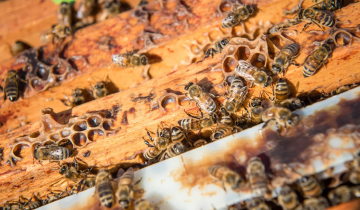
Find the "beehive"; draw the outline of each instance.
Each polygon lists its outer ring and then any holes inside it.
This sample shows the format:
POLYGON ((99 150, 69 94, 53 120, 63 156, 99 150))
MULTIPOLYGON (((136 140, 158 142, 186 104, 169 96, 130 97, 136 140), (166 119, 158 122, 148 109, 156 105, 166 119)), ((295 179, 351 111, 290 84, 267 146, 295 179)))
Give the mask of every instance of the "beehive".
MULTIPOLYGON (((43 162, 42 165, 33 162, 30 148, 17 149, 23 145, 16 146, 18 137, 32 142, 38 140, 32 137, 32 133, 42 132, 41 110, 49 107, 67 120, 54 126, 60 129, 70 126, 72 119, 86 120, 90 114, 110 122, 108 126, 98 125, 99 129, 105 134, 108 127, 115 130, 114 134, 76 147, 79 155, 91 150, 91 155, 83 159, 89 164, 99 167, 144 167, 144 160, 140 154, 147 148, 142 139, 146 134, 145 128, 155 131, 161 121, 175 124, 180 119, 186 117, 183 108, 194 113, 197 109, 195 104, 183 100, 185 91, 181 85, 197 79, 200 85, 212 93, 223 95, 225 90, 222 86, 226 77, 231 76, 239 59, 247 60, 257 65, 269 68, 275 55, 284 44, 295 42, 300 44, 301 52, 296 61, 301 64, 315 46, 310 44, 329 38, 335 39, 336 47, 327 65, 311 77, 304 79, 302 75, 302 67, 290 66, 285 75, 290 85, 292 96, 302 96, 321 91, 330 92, 341 86, 358 82, 359 39, 358 20, 360 3, 345 2, 345 7, 335 12, 337 18, 342 21, 349 20, 349 24, 342 24, 337 28, 342 28, 329 35, 329 31, 301 32, 303 24, 290 27, 286 33, 279 32, 272 35, 262 35, 272 26, 286 19, 282 15, 284 9, 290 9, 297 5, 298 1, 256 1, 258 10, 250 19, 230 30, 221 29, 221 21, 226 13, 233 7, 234 1, 182 1, 173 0, 151 2, 145 6, 132 9, 107 20, 87 27, 77 31, 60 57, 52 43, 44 46, 44 57, 56 57, 63 62, 74 56, 83 56, 88 62, 76 61, 76 69, 68 68, 69 64, 65 62, 66 70, 55 71, 46 65, 44 74, 29 74, 29 87, 25 88, 24 97, 13 103, 9 101, 1 102, 0 119, 1 125, 0 148, 4 148, 3 157, 7 160, 23 158, 13 166, 1 161, 0 172, 1 176, 0 205, 19 196, 30 198, 34 192, 40 197, 45 197, 50 191, 49 187, 54 180, 61 177, 57 171, 51 169, 57 167, 56 163, 43 162), (111 95, 70 109, 59 100, 76 88, 89 88, 89 80, 100 78, 107 75, 110 77, 109 91, 111 95), (137 48, 149 57, 149 66, 132 68, 121 68, 111 63, 111 55, 128 52, 137 48), (224 37, 234 37, 222 53, 210 58, 202 60, 204 54, 209 45, 224 37), (102 37, 112 37, 113 46, 108 50, 103 49, 100 42, 102 37), (111 113, 110 116, 101 115, 97 116, 97 112, 111 113), (19 119, 23 119, 26 125, 19 127, 19 119), (49 81, 51 75, 57 78, 49 81), (18 151, 13 155, 13 147, 18 151), (45 74, 50 76, 43 78, 45 74)), ((0 66, 0 78, 4 78, 9 69, 21 69, 24 65, 19 57, 11 57, 8 45, 19 39, 26 41, 36 48, 40 47, 40 34, 56 22, 56 5, 47 0, 42 3, 29 3, 25 1, 16 5, 11 0, 0 3, 3 28, 1 32, 0 47, 2 54, 0 66), (22 14, 23 6, 34 8, 29 15, 22 14), (36 15, 37 11, 43 11, 43 18, 36 15), (19 20, 19 25, 7 26, 19 20)), ((262 88, 256 87, 250 89, 249 97, 258 96, 262 88)), ((307 7, 314 3, 306 0, 302 6, 307 7)), ((87 120, 85 133, 92 127, 87 120)), ((49 137, 44 138, 41 143, 49 139, 55 130, 51 130, 49 137)), ((311 26, 305 31, 318 30, 315 26, 311 26)), ((263 90, 271 95, 271 86, 263 90)), ((241 1, 245 4, 252 4, 252 1, 241 1)), ((131 6, 135 6, 138 2, 130 2, 131 6)), ((248 104, 247 98, 243 104, 248 104)), ((278 81, 275 75, 274 82, 278 81)), ((34 51, 29 51, 35 56, 34 51)))

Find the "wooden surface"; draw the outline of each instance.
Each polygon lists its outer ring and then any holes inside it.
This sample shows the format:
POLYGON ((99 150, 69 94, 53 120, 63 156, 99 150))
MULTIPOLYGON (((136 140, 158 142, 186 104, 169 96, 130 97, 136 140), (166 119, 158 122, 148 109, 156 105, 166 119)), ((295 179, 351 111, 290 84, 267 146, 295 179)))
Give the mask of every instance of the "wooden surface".
MULTIPOLYGON (((90 111, 105 110, 113 110, 115 105, 118 111, 114 117, 115 123, 113 128, 122 128, 117 135, 105 139, 101 139, 77 151, 80 155, 90 149, 91 155, 87 158, 80 157, 90 165, 102 167, 116 164, 129 165, 143 162, 136 154, 143 151, 147 146, 143 143, 142 136, 146 136, 144 128, 154 131, 161 121, 174 124, 185 115, 182 109, 196 111, 195 105, 184 102, 184 106, 179 109, 164 112, 151 106, 151 102, 160 97, 163 90, 169 90, 178 94, 184 94, 183 88, 175 84, 184 84, 196 78, 202 87, 211 87, 222 82, 222 72, 211 72, 211 68, 221 61, 222 55, 217 55, 202 62, 192 64, 188 66, 181 66, 181 61, 188 57, 187 50, 182 46, 189 40, 196 39, 200 35, 220 25, 221 16, 216 15, 216 9, 219 1, 185 1, 191 6, 193 15, 189 19, 189 28, 178 32, 168 25, 170 20, 165 18, 159 19, 152 15, 151 26, 161 31, 164 36, 157 45, 147 51, 151 65, 150 74, 154 79, 147 81, 142 76, 143 68, 129 68, 121 69, 111 64, 111 54, 122 53, 140 47, 133 43, 144 28, 144 24, 136 24, 131 17, 132 11, 121 14, 116 17, 83 29, 77 32, 73 41, 66 52, 66 56, 79 55, 87 56, 89 65, 79 70, 79 74, 72 80, 50 89, 14 103, 7 101, 1 105, 0 120, 4 125, 0 129, 3 134, 7 129, 18 127, 18 119, 24 117, 29 124, 0 136, 0 147, 5 147, 4 156, 11 150, 7 146, 8 140, 22 135, 27 135, 39 130, 40 109, 48 107, 52 107, 56 113, 69 109, 60 102, 64 94, 70 95, 71 89, 78 87, 89 87, 88 79, 94 77, 101 78, 107 74, 115 87, 122 90, 104 98, 92 101, 72 109, 72 115, 80 115, 90 111), (109 52, 99 50, 96 43, 100 36, 113 36, 117 46, 109 52)), ((360 81, 356 74, 360 70, 356 68, 360 61, 359 42, 354 41, 352 45, 336 49, 327 65, 312 77, 304 79, 302 75, 302 67, 290 66, 285 76, 290 82, 293 93, 296 88, 299 93, 304 93, 320 86, 324 87, 325 91, 330 91, 344 84, 360 81)), ((57 167, 56 163, 33 164, 32 159, 29 158, 30 150, 25 147, 20 155, 25 158, 12 168, 7 164, 0 165, 0 201, 15 199, 20 195, 30 197, 34 191, 43 196, 48 192, 48 187, 55 179, 60 177, 57 171, 50 170, 57 167)), ((250 28, 252 23, 271 19, 274 24, 282 20, 282 9, 294 7, 297 1, 279 1, 258 1, 259 12, 246 24, 250 28)), ((327 37, 326 33, 317 35, 303 32, 292 38, 301 45, 302 51, 296 62, 302 63, 313 47, 309 45, 314 41, 320 41, 327 37)), ((340 20, 350 20, 351 24, 345 26, 352 27, 357 25, 360 15, 360 4, 356 3, 347 6, 336 13, 340 20)), ((5 74, 11 68, 20 66, 13 65, 15 58, 0 62, 0 78, 4 78, 5 74)), ((217 94, 223 94, 224 90, 217 86, 209 90, 217 94)), ((257 96, 261 88, 254 87, 250 92, 250 96, 257 96)), ((290 28, 300 31, 304 24, 290 28)), ((317 27, 312 26, 307 30, 315 30, 317 27)), ((270 93, 271 89, 267 87, 266 91, 270 93)), ((164 15, 163 11, 157 15, 164 15)))

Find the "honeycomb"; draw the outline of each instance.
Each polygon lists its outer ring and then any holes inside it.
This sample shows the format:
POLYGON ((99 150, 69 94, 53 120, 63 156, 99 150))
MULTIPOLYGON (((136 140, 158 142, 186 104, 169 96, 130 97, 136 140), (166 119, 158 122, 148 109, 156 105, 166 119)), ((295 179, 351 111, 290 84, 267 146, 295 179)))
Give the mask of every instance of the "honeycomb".
POLYGON ((78 117, 76 116, 72 117, 66 122, 66 120, 61 118, 62 114, 55 114, 52 108, 46 108, 41 111, 41 117, 40 122, 41 126, 40 131, 35 132, 27 136, 21 136, 9 141, 7 145, 11 149, 5 162, 9 162, 11 166, 14 166, 16 161, 22 160, 22 158, 18 155, 23 146, 27 146, 31 148, 31 155, 32 159, 36 145, 45 145, 54 144, 58 145, 70 142, 73 148, 82 148, 91 142, 98 139, 101 135, 103 138, 117 133, 119 129, 112 129, 113 120, 106 117, 106 113, 102 112, 87 113, 78 117))
POLYGON ((151 105, 152 108, 158 108, 160 111, 165 112, 169 111, 170 110, 176 110, 182 107, 183 107, 182 103, 185 98, 186 98, 185 95, 178 95, 174 93, 171 93, 165 90, 164 90, 160 92, 161 96, 156 100, 153 101, 151 105))
POLYGON ((183 45, 188 51, 188 57, 186 60, 182 60, 181 63, 183 65, 188 65, 199 59, 201 59, 204 57, 207 50, 213 43, 226 37, 243 37, 248 39, 253 40, 260 34, 265 33, 272 27, 272 24, 268 21, 264 23, 261 21, 257 23, 254 20, 251 24, 252 27, 248 29, 245 26, 243 22, 241 22, 241 25, 231 28, 225 29, 218 27, 205 33, 201 36, 187 42, 187 44, 183 45))
MULTIPOLYGON (((26 74, 26 79, 28 82, 28 88, 25 89, 24 97, 30 97, 33 93, 41 92, 53 86, 58 86, 64 81, 74 76, 77 71, 72 66, 70 63, 71 60, 75 60, 84 59, 80 56, 75 56, 64 59, 59 56, 60 52, 64 49, 62 49, 53 57, 44 58, 44 50, 41 46, 40 48, 32 49, 24 51, 19 57, 16 63, 24 63, 23 70, 26 74)), ((87 61, 83 60, 85 66, 87 61)))
POLYGON ((297 35, 295 31, 286 30, 280 30, 276 32, 269 35, 262 35, 253 40, 252 41, 246 38, 236 37, 231 39, 227 46, 224 49, 222 53, 224 56, 221 62, 217 65, 212 68, 212 71, 222 71, 224 75, 225 80, 230 77, 232 77, 235 73, 234 71, 237 65, 239 60, 245 60, 258 68, 265 67, 266 69, 270 69, 270 65, 273 61, 274 56, 279 52, 282 46, 294 43, 293 41, 286 37, 285 37, 283 33, 289 33, 297 35))

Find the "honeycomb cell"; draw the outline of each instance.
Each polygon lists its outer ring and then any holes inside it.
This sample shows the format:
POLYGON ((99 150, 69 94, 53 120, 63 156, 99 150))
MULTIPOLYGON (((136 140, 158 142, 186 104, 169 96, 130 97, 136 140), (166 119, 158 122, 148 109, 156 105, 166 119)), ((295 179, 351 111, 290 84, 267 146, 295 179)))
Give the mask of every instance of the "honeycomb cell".
POLYGON ((112 123, 109 121, 107 120, 103 122, 103 128, 106 130, 111 130, 112 123))
POLYGON ((190 49, 193 54, 198 54, 202 52, 198 45, 192 45, 191 44, 190 49))
POLYGON ((229 1, 224 1, 220 3, 219 8, 219 9, 221 13, 225 13, 230 11, 232 7, 232 3, 229 1))
POLYGON ((53 133, 55 134, 50 134, 49 137, 50 140, 57 141, 60 139, 60 135, 57 133, 53 133))
POLYGON ((99 126, 102 120, 98 117, 97 116, 93 116, 89 118, 88 117, 87 121, 90 127, 95 127, 99 126))
POLYGON ((98 129, 92 129, 94 130, 90 130, 88 133, 88 138, 91 142, 92 141, 99 139, 99 138, 104 136, 104 132, 102 130, 98 129))
POLYGON ((344 46, 350 44, 352 36, 351 38, 348 33, 342 32, 337 33, 334 37, 335 43, 339 46, 344 46))
POLYGON ((231 57, 228 57, 224 60, 223 65, 223 70, 226 72, 233 72, 235 69, 238 63, 236 60, 231 57))
POLYGON ((237 60, 247 60, 249 58, 250 54, 250 50, 249 48, 245 46, 242 46, 238 48, 235 54, 236 55, 234 55, 237 60))
POLYGON ((264 54, 260 53, 258 53, 254 54, 251 58, 251 61, 250 62, 252 65, 257 67, 258 68, 264 67, 266 64, 266 56, 264 54))
POLYGON ((30 138, 36 138, 40 136, 40 132, 39 131, 35 131, 37 132, 34 132, 30 134, 30 138))
POLYGON ((60 130, 61 137, 66 137, 70 135, 71 134, 70 130, 62 130, 61 132, 60 130))
POLYGON ((168 110, 172 110, 176 108, 177 107, 177 103, 176 105, 177 101, 176 98, 172 96, 168 96, 164 97, 161 101, 161 105, 166 111, 168 110))
POLYGON ((84 121, 79 121, 81 122, 76 122, 73 127, 73 130, 78 131, 83 131, 87 129, 87 123, 84 121))
POLYGON ((71 140, 72 139, 73 144, 77 146, 77 147, 81 147, 85 146, 86 142, 87 142, 87 138, 85 134, 81 133, 76 133, 72 136, 71 140))

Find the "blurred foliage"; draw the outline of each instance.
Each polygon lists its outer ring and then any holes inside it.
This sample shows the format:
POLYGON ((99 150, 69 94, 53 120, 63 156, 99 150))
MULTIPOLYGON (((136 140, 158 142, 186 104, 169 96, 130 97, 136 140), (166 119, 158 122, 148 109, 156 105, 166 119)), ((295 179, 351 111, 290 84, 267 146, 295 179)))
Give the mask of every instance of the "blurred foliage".
POLYGON ((71 3, 76 1, 74 0, 51 0, 56 4, 60 4, 62 2, 66 2, 71 3))

